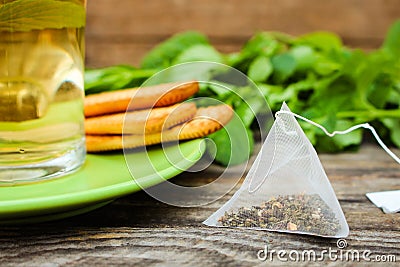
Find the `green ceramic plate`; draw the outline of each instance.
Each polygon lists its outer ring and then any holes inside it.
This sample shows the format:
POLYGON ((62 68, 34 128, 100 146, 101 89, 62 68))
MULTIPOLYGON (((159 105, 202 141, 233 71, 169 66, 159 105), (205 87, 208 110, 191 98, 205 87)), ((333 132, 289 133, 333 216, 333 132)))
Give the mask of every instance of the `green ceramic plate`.
POLYGON ((140 171, 135 170, 136 177, 132 178, 131 174, 127 166, 122 152, 113 154, 99 155, 88 155, 84 166, 76 172, 67 176, 49 181, 15 186, 0 187, 0 224, 25 223, 30 223, 58 219, 87 212, 106 204, 116 198, 141 190, 141 188, 153 186, 180 173, 194 164, 203 155, 205 148, 204 140, 198 139, 163 148, 159 147, 150 148, 147 152, 141 151, 134 151, 128 154, 126 158, 129 162, 134 162, 140 171))

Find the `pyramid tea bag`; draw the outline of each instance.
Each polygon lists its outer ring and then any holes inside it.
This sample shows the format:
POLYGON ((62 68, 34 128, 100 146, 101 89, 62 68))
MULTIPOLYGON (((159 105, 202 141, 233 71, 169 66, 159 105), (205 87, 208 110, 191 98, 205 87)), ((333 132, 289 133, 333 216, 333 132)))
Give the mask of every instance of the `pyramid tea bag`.
POLYGON ((346 237, 349 233, 349 228, 339 203, 319 159, 315 150, 286 104, 282 104, 281 113, 277 117, 254 163, 240 188, 229 201, 206 220, 204 224, 211 226, 224 227, 236 227, 314 235, 328 237, 346 237))

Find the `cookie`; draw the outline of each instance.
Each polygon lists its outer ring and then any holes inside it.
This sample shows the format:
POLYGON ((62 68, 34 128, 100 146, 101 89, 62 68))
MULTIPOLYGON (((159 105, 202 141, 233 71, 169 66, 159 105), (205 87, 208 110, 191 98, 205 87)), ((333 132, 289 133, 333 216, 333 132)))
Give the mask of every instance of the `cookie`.
POLYGON ((197 109, 195 103, 182 103, 169 106, 128 112, 87 118, 85 121, 85 130, 86 134, 96 135, 115 134, 135 134, 140 135, 160 132, 164 129, 168 129, 176 125, 186 122, 195 116, 197 109))
POLYGON ((100 152, 105 151, 118 150, 123 148, 128 149, 157 144, 164 142, 201 138, 219 130, 230 121, 233 115, 233 110, 227 105, 217 105, 198 109, 196 115, 190 120, 182 124, 173 127, 160 133, 156 133, 143 135, 123 135, 86 135, 87 152, 100 152))
POLYGON ((85 116, 89 117, 107 114, 124 112, 127 110, 135 110, 166 106, 180 102, 194 95, 199 89, 199 85, 197 81, 169 83, 152 86, 143 87, 106 92, 85 96, 84 112, 85 116))

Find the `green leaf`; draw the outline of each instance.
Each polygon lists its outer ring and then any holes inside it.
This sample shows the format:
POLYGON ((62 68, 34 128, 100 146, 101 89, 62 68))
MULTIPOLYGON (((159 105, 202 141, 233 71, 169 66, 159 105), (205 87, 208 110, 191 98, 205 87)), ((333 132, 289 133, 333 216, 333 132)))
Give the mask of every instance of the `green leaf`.
POLYGON ((262 84, 257 84, 258 87, 264 96, 268 104, 272 111, 276 111, 279 110, 283 102, 286 101, 292 97, 293 93, 286 90, 284 92, 284 90, 283 86, 266 84, 260 83, 262 84))
POLYGON ((369 102, 373 104, 375 107, 380 108, 384 108, 387 101, 390 95, 391 90, 393 90, 392 85, 391 77, 389 75, 381 74, 380 74, 371 85, 368 89, 368 98, 369 102))
POLYGON ((400 90, 399 88, 397 92, 393 87, 389 94, 387 100, 388 104, 395 106, 398 108, 400 108, 400 90))
POLYGON ((209 44, 208 39, 202 34, 197 32, 190 31, 178 34, 177 34, 163 42, 158 45, 145 55, 142 60, 141 67, 149 69, 154 68, 162 69, 171 66, 174 59, 180 54, 184 51, 192 46, 202 44, 209 44))
POLYGON ((305 70, 310 68, 313 66, 317 59, 314 51, 311 47, 302 45, 300 45, 292 48, 289 53, 295 59, 296 63, 296 68, 299 70, 305 70))
POLYGON ((338 50, 342 48, 342 42, 339 36, 333 33, 329 32, 312 32, 314 33, 310 33, 300 36, 295 42, 295 44, 308 45, 318 49, 319 50, 327 52, 333 50, 338 50))
POLYGON ((317 54, 316 57, 315 61, 313 65, 313 68, 316 73, 322 76, 326 76, 331 74, 336 71, 340 70, 342 65, 338 62, 331 59, 321 54, 317 54))
POLYGON ((214 146, 208 143, 207 148, 209 155, 215 155, 215 161, 225 166, 231 166, 239 164, 244 162, 248 160, 253 151, 254 147, 254 141, 252 133, 249 129, 244 126, 240 119, 236 116, 230 121, 226 127, 208 136, 214 143, 216 145, 214 146))
POLYGON ((346 58, 342 65, 342 72, 347 75, 352 77, 356 80, 358 74, 362 68, 364 68, 365 63, 367 60, 367 54, 363 51, 359 49, 355 49, 346 55, 346 58))
POLYGON ((275 54, 279 48, 280 47, 279 43, 274 36, 268 33, 264 32, 255 35, 246 43, 241 52, 242 56, 245 57, 251 57, 261 55, 268 57, 269 57, 275 54))
POLYGON ((233 89, 232 90, 232 85, 230 84, 215 80, 211 80, 209 84, 207 84, 208 88, 217 95, 217 96, 222 97, 226 95, 231 94, 233 89))
POLYGON ((331 81, 325 86, 327 87, 322 87, 312 95, 309 103, 315 111, 316 113, 321 114, 321 116, 327 114, 335 114, 341 111, 354 109, 354 101, 356 101, 357 92, 355 91, 356 86, 353 79, 352 79, 347 76, 341 76, 331 81))
MULTIPOLYGON (((343 135, 336 135, 333 137, 328 137, 323 133, 319 132, 317 136, 317 140, 316 144, 320 152, 336 152, 341 151, 349 147, 353 146, 357 146, 361 144, 362 140, 363 130, 359 129, 360 130, 353 131, 347 134, 343 135)), ((346 120, 337 120, 332 128, 336 130, 345 130, 355 125, 353 122, 346 120)))
POLYGON ((199 45, 194 45, 188 48, 181 53, 174 59, 172 63, 173 65, 187 62, 200 61, 207 61, 214 62, 223 63, 223 59, 219 52, 214 48, 211 46, 207 44, 197 44, 199 45))
MULTIPOLYGON (((333 137, 333 141, 337 144, 337 146, 343 149, 349 146, 355 145, 359 145, 361 143, 363 134, 363 130, 361 128, 360 130, 356 130, 344 135, 337 135, 333 137)), ((348 120, 338 120, 336 123, 336 127, 334 127, 338 130, 345 130, 355 125, 354 124, 353 122, 348 120)))
POLYGON ((400 147, 400 119, 390 118, 386 118, 381 120, 384 125, 390 130, 390 137, 392 142, 398 147, 400 147))
POLYGON ((383 49, 387 51, 393 55, 394 56, 398 58, 400 57, 400 20, 397 20, 390 28, 386 36, 385 40, 383 44, 383 49))
POLYGON ((255 35, 245 44, 241 51, 237 54, 233 54, 232 56, 228 57, 228 61, 231 66, 235 67, 244 72, 248 72, 249 65, 256 57, 261 56, 270 57, 276 54, 280 51, 284 49, 284 45, 279 42, 274 35, 266 32, 262 32, 255 35))
POLYGON ((87 69, 84 76, 85 80, 85 95, 96 93, 134 87, 139 86, 147 79, 156 73, 157 71, 155 70, 137 69, 131 66, 123 65, 117 65, 104 68, 94 69, 87 69))
POLYGON ((256 97, 252 97, 254 98, 249 98, 245 101, 240 104, 236 109, 236 111, 238 115, 246 127, 250 127, 257 114, 262 111, 262 108, 265 108, 265 103, 261 100, 256 97))
POLYGON ((364 62, 360 62, 360 66, 357 79, 358 80, 357 84, 358 88, 356 89, 363 91, 364 93, 365 94, 372 83, 379 75, 388 63, 386 59, 384 58, 382 54, 378 53, 370 53, 372 54, 368 55, 364 62))
POLYGON ((255 82, 261 82, 266 81, 273 71, 273 67, 271 62, 270 59, 264 56, 259 56, 251 63, 247 74, 250 79, 255 82))
POLYGON ((48 29, 75 28, 80 28, 85 26, 86 16, 84 5, 71 2, 52 0, 17 0, 0 6, 0 31, 7 31, 11 32, 20 31, 26 31, 48 29))
POLYGON ((296 61, 294 57, 288 53, 284 53, 276 56, 272 57, 272 63, 274 70, 274 80, 278 83, 282 83, 285 81, 295 72, 296 68, 296 61))

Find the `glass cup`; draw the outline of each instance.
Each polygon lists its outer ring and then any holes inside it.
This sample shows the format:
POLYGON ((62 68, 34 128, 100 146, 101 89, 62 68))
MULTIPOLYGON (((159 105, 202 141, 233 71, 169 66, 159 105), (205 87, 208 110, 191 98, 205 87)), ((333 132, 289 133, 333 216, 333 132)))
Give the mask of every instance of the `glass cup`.
POLYGON ((0 0, 0 185, 4 185, 36 181, 57 177, 75 170, 83 164, 86 155, 85 144, 83 103, 84 99, 84 36, 86 5, 86 0, 0 0))

